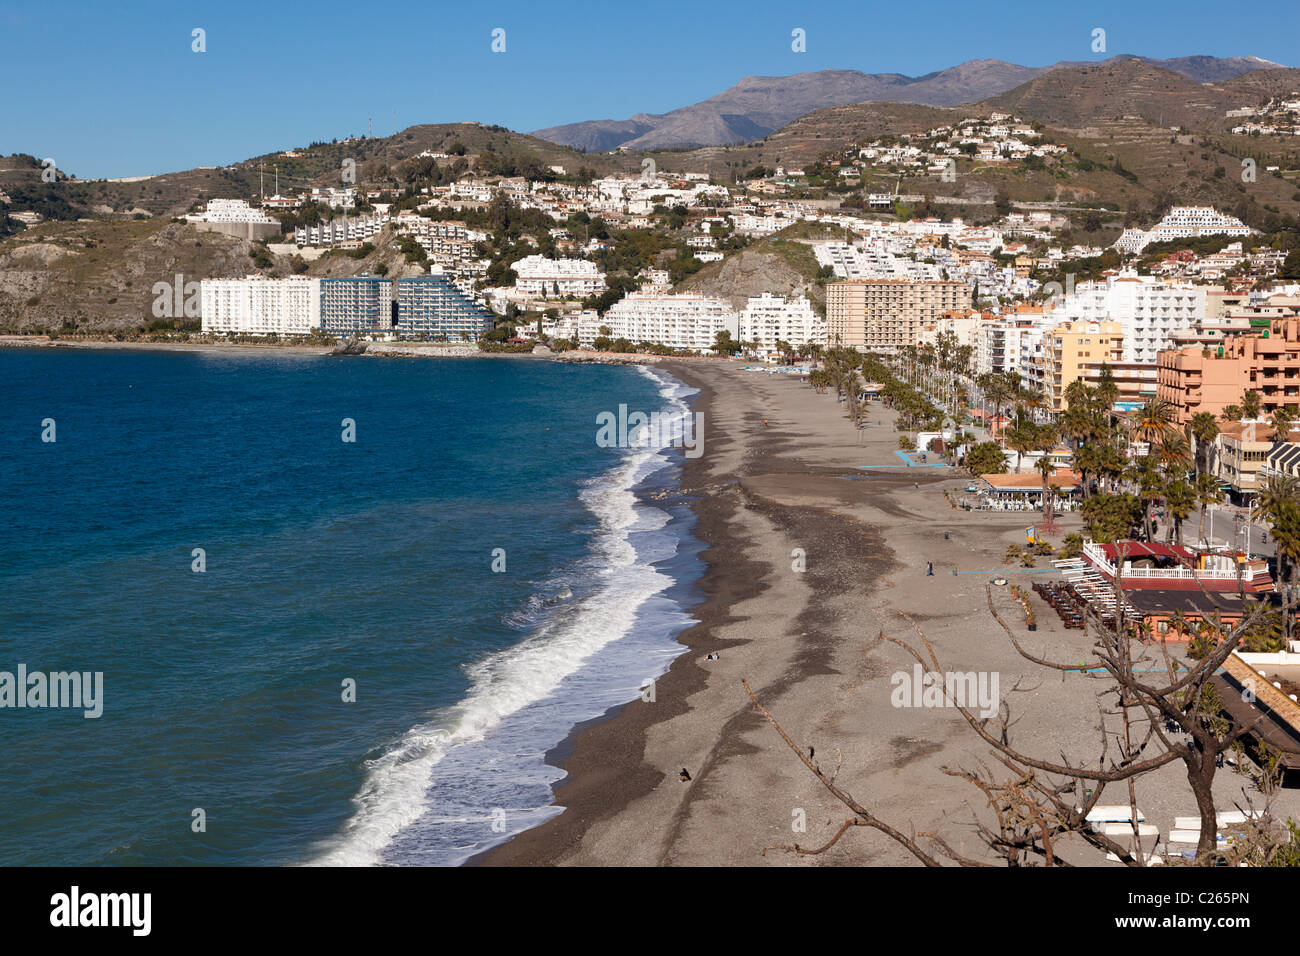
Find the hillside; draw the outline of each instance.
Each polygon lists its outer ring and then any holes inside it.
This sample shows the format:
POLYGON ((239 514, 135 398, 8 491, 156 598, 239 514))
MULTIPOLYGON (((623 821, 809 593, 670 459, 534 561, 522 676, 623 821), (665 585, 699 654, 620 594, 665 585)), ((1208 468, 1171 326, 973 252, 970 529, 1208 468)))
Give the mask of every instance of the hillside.
MULTIPOLYGON (((184 315, 156 316, 154 284, 162 281, 174 286, 178 273, 184 285, 202 278, 240 277, 252 274, 288 275, 303 271, 287 256, 269 255, 269 265, 259 268, 251 256, 255 249, 264 256, 263 248, 246 241, 167 220, 91 221, 43 224, 0 242, 0 332, 75 329, 100 332, 131 331, 162 318, 185 320, 184 315)), ((307 276, 345 276, 375 271, 382 265, 392 277, 422 273, 388 242, 389 234, 379 237, 375 251, 359 259, 340 252, 324 256, 306 267, 307 276)))
POLYGON ((70 179, 64 170, 56 183, 44 183, 41 177, 42 168, 36 157, 24 153, 0 158, 0 188, 14 199, 11 210, 33 209, 50 218, 180 216, 213 197, 257 199, 264 188, 267 196, 274 193, 277 169, 281 192, 315 186, 343 186, 342 171, 345 159, 356 163, 358 182, 383 177, 401 162, 423 151, 463 150, 467 161, 491 153, 504 162, 530 162, 539 168, 562 166, 574 173, 581 165, 602 173, 640 170, 640 159, 633 156, 586 156, 569 148, 503 128, 468 122, 412 126, 394 136, 310 145, 264 154, 224 167, 208 167, 119 181, 70 179))
POLYGON ((809 245, 801 242, 769 239, 755 243, 717 263, 710 263, 675 287, 675 292, 693 292, 726 299, 737 309, 744 308, 749 297, 759 295, 765 291, 780 295, 805 294, 824 315, 825 305, 825 285, 816 279, 818 265, 809 245))
POLYGON ((869 74, 853 70, 829 70, 778 77, 750 76, 709 99, 661 114, 640 113, 626 120, 591 120, 536 130, 533 135, 556 143, 590 151, 675 149, 743 144, 762 137, 812 111, 847 104, 879 101, 947 107, 984 100, 1018 87, 1035 78, 1082 66, 1108 66, 1131 60, 1181 76, 1189 86, 1275 69, 1278 65, 1255 57, 1225 57, 1193 56, 1166 60, 1118 56, 1093 64, 1062 62, 1043 67, 1028 67, 993 59, 972 60, 916 78, 896 73, 869 74))
POLYGON ((1068 147, 1069 156, 1045 169, 980 164, 961 158, 956 182, 943 182, 939 177, 910 174, 900 180, 882 171, 863 175, 863 192, 886 191, 989 205, 999 190, 1015 201, 1043 208, 1104 205, 1134 212, 1142 222, 1150 219, 1153 207, 1168 201, 1214 205, 1263 227, 1271 215, 1300 215, 1296 170, 1300 169, 1300 143, 1293 138, 1229 136, 1223 113, 1264 89, 1291 90, 1300 70, 1272 69, 1236 77, 1223 85, 1203 86, 1170 71, 1135 60, 1061 68, 985 102, 949 108, 893 103, 866 103, 827 108, 809 113, 757 142, 743 146, 703 149, 686 154, 718 175, 759 165, 804 167, 823 158, 841 156, 849 146, 893 134, 922 133, 934 127, 1000 111, 1042 124, 1043 139, 1068 147), (1241 182, 1242 158, 1256 159, 1256 182, 1241 182), (1267 172, 1269 164, 1291 171, 1291 179, 1267 172), (1182 135, 1169 127, 1185 125, 1182 135))
POLYGON ((1009 92, 991 98, 980 104, 989 108, 1003 110, 1062 129, 1083 129, 1103 120, 1120 119, 1127 116, 1139 116, 1151 123, 1167 127, 1203 128, 1221 119, 1225 111, 1236 105, 1235 100, 1216 87, 1199 84, 1179 74, 1135 59, 1062 69, 1035 78, 1009 92))

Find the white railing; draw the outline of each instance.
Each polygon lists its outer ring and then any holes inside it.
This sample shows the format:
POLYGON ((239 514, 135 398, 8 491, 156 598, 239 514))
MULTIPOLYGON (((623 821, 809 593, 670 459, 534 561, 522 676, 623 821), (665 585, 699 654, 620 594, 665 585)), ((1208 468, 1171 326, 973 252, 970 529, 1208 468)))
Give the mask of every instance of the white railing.
MULTIPOLYGON (((1184 567, 1174 568, 1137 568, 1125 567, 1124 577, 1147 579, 1202 581, 1236 581, 1238 577, 1237 569, 1199 570, 1184 567)), ((1117 577, 1117 569, 1098 545, 1091 541, 1084 541, 1083 552, 1092 564, 1113 578, 1117 577)), ((1266 569, 1254 569, 1242 567, 1240 573, 1242 582, 1253 582, 1256 577, 1268 577, 1269 573, 1266 569)))
POLYGON ((1257 472, 1258 477, 1263 478, 1275 477, 1280 478, 1293 478, 1298 476, 1293 472, 1279 469, 1267 464, 1260 466, 1257 472))

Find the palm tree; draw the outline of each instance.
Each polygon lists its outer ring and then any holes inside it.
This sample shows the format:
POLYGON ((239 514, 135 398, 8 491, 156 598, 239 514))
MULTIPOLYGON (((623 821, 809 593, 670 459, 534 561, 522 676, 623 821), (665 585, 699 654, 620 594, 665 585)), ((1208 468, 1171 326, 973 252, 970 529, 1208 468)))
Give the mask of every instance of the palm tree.
POLYGON ((1209 467, 1209 450, 1219 433, 1219 427, 1213 415, 1208 412, 1199 412, 1192 417, 1190 424, 1191 435, 1196 444, 1196 472, 1198 476, 1209 467))
POLYGON ((1205 521, 1208 507, 1223 500, 1223 493, 1218 480, 1215 476, 1205 473, 1201 473, 1196 477, 1195 490, 1197 504, 1200 510, 1200 523, 1198 535, 1198 539, 1201 544, 1205 545, 1205 521))
POLYGON ((1158 398, 1152 398, 1146 402, 1138 412, 1133 422, 1133 432, 1136 439, 1153 445, 1162 438, 1170 428, 1174 419, 1173 408, 1168 401, 1158 398))
POLYGON ((1174 540, 1181 546, 1183 542, 1182 526, 1184 521, 1196 506, 1197 496, 1193 487, 1181 478, 1167 483, 1164 494, 1166 513, 1173 521, 1166 541, 1174 540))
POLYGON ((1154 533, 1152 509, 1155 501, 1162 496, 1164 489, 1164 478, 1157 466, 1157 459, 1151 454, 1135 461, 1127 476, 1131 482, 1137 484, 1142 507, 1142 523, 1145 539, 1151 541, 1154 533))
POLYGON ((1042 481, 1042 502, 1043 526, 1046 531, 1054 528, 1054 514, 1051 504, 1051 495, 1049 485, 1049 480, 1055 469, 1054 462, 1045 454, 1036 461, 1035 466, 1040 473, 1042 481))
POLYGON ((1225 407, 1220 414, 1220 419, 1225 422, 1236 422, 1241 420, 1244 416, 1243 409, 1238 405, 1232 404, 1225 407))
POLYGON ((1293 424, 1292 413, 1284 406, 1280 405, 1272 412, 1271 423, 1274 441, 1281 442, 1288 441, 1293 424))
POLYGON ((1009 382, 1004 376, 990 374, 981 378, 981 386, 984 390, 986 400, 994 405, 994 428, 989 437, 997 437, 997 421, 1001 414, 1001 408, 1013 395, 1009 382))
POLYGON ((1108 414, 1118 396, 1118 386, 1108 365, 1104 363, 1099 370, 1098 383, 1095 389, 1098 402, 1108 414))
MULTIPOLYGON (((1268 521, 1278 556, 1279 578, 1285 582, 1284 604, 1290 601, 1300 564, 1300 482, 1291 476, 1269 476, 1259 490, 1252 505, 1250 519, 1268 521)), ((1293 614, 1286 613, 1286 640, 1291 639, 1293 614)))
POLYGON ((1054 528, 1054 515, 1051 505, 1051 496, 1049 492, 1049 478, 1055 469, 1054 464, 1049 457, 1058 442, 1058 428, 1053 425, 1029 426, 1029 437, 1031 441, 1031 448, 1042 453, 1036 465, 1042 478, 1042 508, 1045 528, 1054 528))
POLYGON ((1251 390, 1244 393, 1241 406, 1243 419, 1254 420, 1259 418, 1261 413, 1261 400, 1258 392, 1251 390))
POLYGON ((1022 456, 1034 447, 1037 436, 1035 425, 1020 418, 1011 428, 1007 429, 1003 437, 1005 444, 1017 454, 1015 472, 1019 472, 1022 456))
POLYGON ((1191 459, 1188 443, 1182 435, 1175 431, 1170 430, 1163 435, 1158 446, 1155 450, 1160 463, 1169 472, 1176 474, 1185 473, 1191 459))
POLYGON ((1090 405, 1093 397, 1092 391, 1083 379, 1075 379, 1064 388, 1063 397, 1068 408, 1073 408, 1090 405))

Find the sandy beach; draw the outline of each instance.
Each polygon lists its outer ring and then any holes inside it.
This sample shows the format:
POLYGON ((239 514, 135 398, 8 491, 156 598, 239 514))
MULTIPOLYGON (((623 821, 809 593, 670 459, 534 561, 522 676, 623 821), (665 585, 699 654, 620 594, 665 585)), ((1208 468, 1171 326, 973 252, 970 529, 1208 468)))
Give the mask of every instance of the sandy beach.
MULTIPOLYGON (((668 363, 663 369, 701 390, 694 407, 705 414, 705 454, 686 463, 682 491, 695 510, 708 564, 696 624, 679 638, 687 649, 657 683, 654 702, 632 701, 608 718, 583 727, 550 756, 569 773, 556 792, 564 813, 474 860, 481 865, 917 865, 915 857, 878 831, 856 828, 819 857, 763 849, 777 843, 821 847, 852 814, 827 791, 754 708, 741 685, 745 679, 799 747, 815 749, 814 763, 864 805, 900 831, 936 832, 961 853, 989 858, 972 827, 985 799, 971 784, 942 771, 994 766, 992 751, 953 709, 893 706, 891 675, 913 670, 907 651, 879 639, 882 631, 920 647, 912 621, 932 640, 944 670, 995 673, 1013 715, 1012 744, 1043 759, 1097 760, 1101 752, 1097 694, 1107 685, 1080 675, 1045 671, 1021 657, 988 611, 986 581, 1003 575, 1026 588, 1036 575, 1010 572, 1001 562, 1008 543, 1022 543, 1035 514, 954 511, 941 492, 961 489, 969 479, 949 469, 903 466, 890 411, 873 406, 865 432, 857 434, 832 393, 819 394, 795 377, 741 371, 736 363, 668 363), (806 571, 794 570, 796 548, 804 550, 806 571)), ((1091 642, 1082 631, 1068 630, 1036 596, 1039 629, 1031 635, 1007 588, 994 588, 995 604, 1030 650, 1068 663, 1086 660, 1091 642)), ((1177 762, 1139 780, 1137 798, 1147 820, 1165 829, 1196 806, 1177 762)), ((1262 800, 1249 779, 1224 769, 1215 780, 1221 808, 1262 800)), ((1104 863, 1097 851, 1074 840, 1071 862, 1104 863)), ((1295 793, 1286 791, 1274 808, 1295 813, 1295 793)), ((1126 793, 1113 784, 1104 802, 1125 803, 1126 793)))

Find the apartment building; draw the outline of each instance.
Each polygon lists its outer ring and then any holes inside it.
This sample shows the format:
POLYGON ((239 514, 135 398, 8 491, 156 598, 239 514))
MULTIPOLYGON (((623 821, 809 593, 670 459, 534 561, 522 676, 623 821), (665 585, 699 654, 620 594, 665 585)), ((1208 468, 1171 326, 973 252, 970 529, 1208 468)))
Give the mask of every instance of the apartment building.
POLYGON ((393 328, 392 281, 384 277, 363 274, 357 276, 320 279, 320 323, 322 331, 337 336, 388 336, 393 328))
POLYGON ((460 339, 474 340, 494 327, 492 315, 443 275, 432 275, 396 279, 396 305, 398 337, 403 340, 460 339))
POLYGON ((249 240, 262 240, 279 236, 282 231, 280 223, 268 215, 263 210, 251 207, 246 201, 235 199, 213 199, 208 201, 204 213, 185 215, 186 221, 194 225, 197 230, 216 232, 249 240))
POLYGON ((204 333, 255 335, 307 335, 321 327, 319 279, 297 276, 273 280, 256 274, 241 279, 203 279, 200 283, 201 328, 204 333))
POLYGON ((1124 362, 1155 364, 1158 353, 1170 347, 1173 334, 1195 327, 1206 315, 1206 287, 1183 282, 1168 282, 1131 273, 1122 273, 1102 281, 1080 283, 1073 292, 1062 297, 1051 313, 1056 320, 1066 322, 1119 322, 1123 325, 1125 342, 1124 362))
POLYGON ((1174 407, 1179 423, 1187 423, 1198 411, 1219 415, 1227 405, 1240 403, 1245 390, 1259 392, 1263 413, 1266 417, 1281 406, 1294 413, 1300 411, 1300 318, 1275 319, 1259 336, 1232 336, 1213 349, 1193 346, 1161 353, 1158 363, 1158 395, 1174 407))
POLYGON ((561 315, 549 329, 543 326, 543 331, 554 339, 566 339, 576 343, 583 348, 589 349, 593 347, 595 339, 601 335, 600 330, 604 323, 603 318, 594 310, 586 310, 576 313, 561 315))
POLYGON ((678 349, 704 352, 713 349, 718 331, 726 331, 734 338, 739 338, 739 316, 726 300, 710 298, 697 294, 648 294, 639 292, 627 295, 606 312, 604 324, 610 328, 610 338, 624 338, 633 343, 652 342, 678 349))
POLYGON ((1268 455, 1275 443, 1272 429, 1268 424, 1249 422, 1227 422, 1222 424, 1208 456, 1211 472, 1221 481, 1231 486, 1231 495, 1234 500, 1240 502, 1257 492, 1268 455))
POLYGON ((944 314, 970 306, 971 289, 965 283, 944 281, 918 281, 907 279, 858 279, 828 284, 827 289, 827 311, 828 345, 866 350, 891 350, 918 343, 925 328, 936 323, 944 314))
POLYGON ((919 344, 936 345, 940 335, 950 334, 955 337, 957 346, 968 346, 973 349, 977 347, 979 330, 985 322, 994 322, 998 316, 988 311, 981 312, 973 309, 963 309, 941 315, 932 326, 928 326, 922 331, 919 344))
POLYGON ((766 360, 774 360, 779 357, 777 342, 782 341, 796 348, 810 344, 826 346, 826 322, 802 295, 789 299, 766 292, 759 296, 749 298, 745 309, 740 314, 738 340, 755 343, 757 355, 766 360))
POLYGON ((1065 390, 1073 382, 1081 380, 1093 386, 1099 381, 1101 365, 1113 366, 1122 362, 1124 339, 1123 329, 1120 323, 1067 322, 1047 331, 1045 335, 1043 362, 1043 393, 1047 407, 1054 413, 1063 411, 1069 405, 1065 398, 1065 390))
POLYGON ((560 297, 564 296, 583 297, 601 294, 606 288, 605 277, 594 262, 578 259, 550 259, 540 255, 530 255, 513 263, 511 268, 517 275, 515 290, 521 294, 545 297, 551 296, 560 297))
POLYGON ((371 238, 380 233, 389 220, 389 214, 385 212, 378 212, 370 215, 351 218, 342 217, 312 226, 301 226, 295 232, 295 242, 299 247, 328 246, 346 242, 359 241, 371 238))
POLYGON ((1040 320, 1010 316, 1000 316, 980 324, 975 331, 974 344, 974 370, 977 375, 1011 373, 1023 378, 1022 371, 1028 358, 1041 350, 1044 335, 1040 320))
POLYGON ((1129 253, 1139 253, 1149 244, 1179 239, 1213 235, 1248 236, 1254 231, 1235 217, 1220 213, 1212 207, 1174 206, 1150 231, 1133 228, 1124 230, 1114 246, 1119 251, 1129 253))

